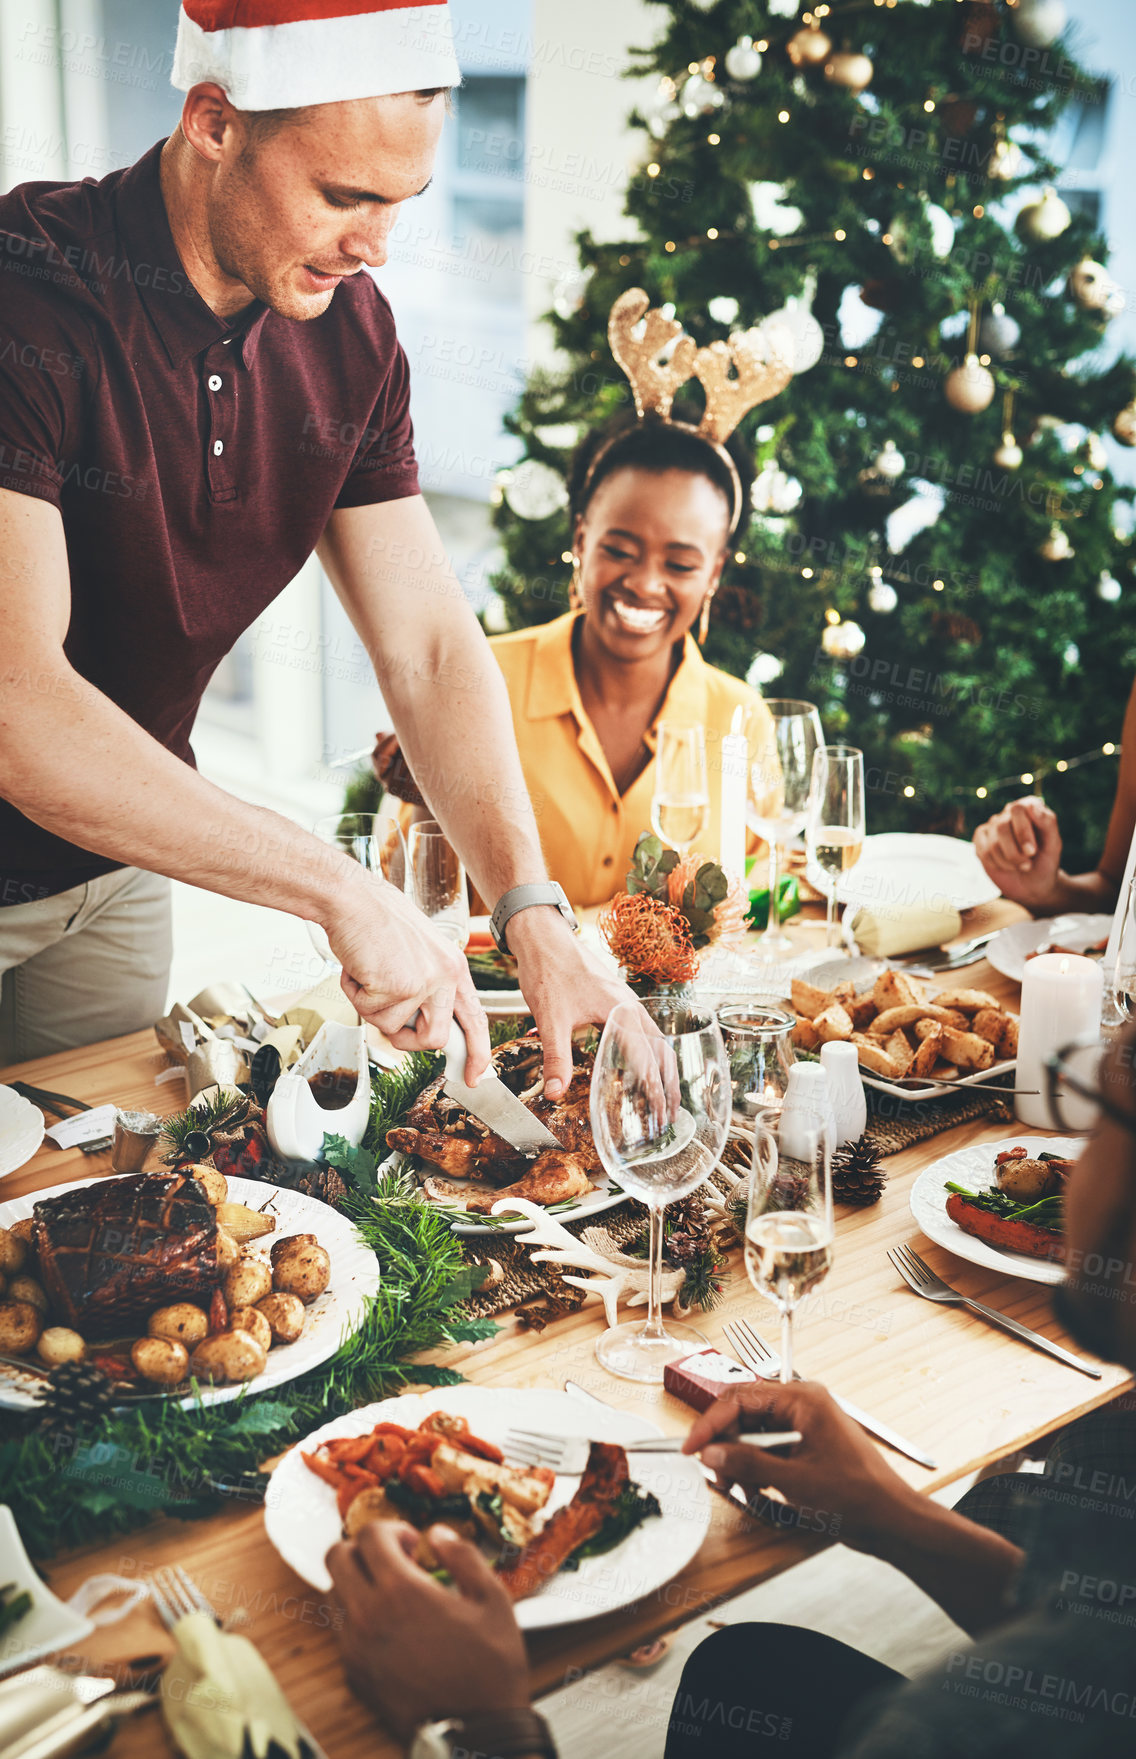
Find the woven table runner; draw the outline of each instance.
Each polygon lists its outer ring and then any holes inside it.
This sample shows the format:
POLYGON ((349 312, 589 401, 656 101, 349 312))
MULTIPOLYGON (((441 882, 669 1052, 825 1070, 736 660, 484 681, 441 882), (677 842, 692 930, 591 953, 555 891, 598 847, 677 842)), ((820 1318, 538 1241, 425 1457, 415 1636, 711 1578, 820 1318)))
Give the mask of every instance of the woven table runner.
POLYGON ((885 1157, 976 1118, 987 1118, 990 1122, 1011 1121, 1013 1113, 1006 1100, 979 1087, 973 1087, 962 1092, 947 1094, 941 1098, 915 1103, 866 1087, 869 1117, 865 1135, 885 1157))

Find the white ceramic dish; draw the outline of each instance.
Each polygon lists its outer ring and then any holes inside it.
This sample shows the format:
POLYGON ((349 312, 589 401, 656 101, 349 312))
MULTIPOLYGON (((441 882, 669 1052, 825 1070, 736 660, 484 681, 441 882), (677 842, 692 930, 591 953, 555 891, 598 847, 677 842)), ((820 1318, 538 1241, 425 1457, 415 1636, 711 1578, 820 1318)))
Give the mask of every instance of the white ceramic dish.
POLYGON ((0 1503, 0 1584, 13 1584, 18 1592, 30 1592, 33 1604, 27 1614, 0 1636, 0 1677, 31 1664, 56 1651, 83 1641, 95 1629, 91 1620, 81 1616, 55 1596, 34 1570, 26 1554, 13 1514, 7 1505, 0 1503))
POLYGON ((0 1178, 12 1173, 25 1165, 36 1153, 43 1142, 45 1130, 44 1116, 37 1106, 8 1086, 0 1085, 0 1178))
MULTIPOLYGON (((838 882, 837 900, 882 909, 913 906, 948 907, 961 911, 995 900, 1001 893, 985 872, 971 843, 937 834, 887 833, 866 837, 860 861, 838 882)), ((827 896, 827 878, 810 864, 805 872, 808 880, 827 896)))
POLYGON ((1065 1281, 1064 1267, 1057 1262, 1036 1259, 992 1246, 961 1229, 946 1212, 947 1181, 959 1183, 977 1193, 996 1188, 994 1165, 996 1154, 1017 1146, 1024 1146, 1032 1157, 1043 1151, 1074 1158, 1082 1152, 1082 1139, 1052 1136, 1040 1137, 1022 1134, 997 1142, 969 1146, 932 1162, 919 1175, 910 1192, 910 1207, 914 1220, 926 1236, 960 1258, 1000 1273, 1052 1287, 1065 1281))
POLYGON ((1023 978, 1028 955, 1056 946, 1082 955, 1099 942, 1107 941, 1113 918, 1106 914, 1070 913, 1053 918, 1015 923, 995 936, 986 949, 986 958, 993 968, 1012 981, 1020 983, 1023 978))
POLYGON ((272 1146, 283 1159, 315 1162, 322 1150, 325 1134, 340 1136, 353 1147, 362 1141, 370 1117, 371 1085, 365 1029, 325 1020, 301 1059, 281 1074, 270 1096, 266 1113, 266 1130, 272 1146), (309 1084, 311 1076, 335 1070, 355 1070, 356 1086, 347 1106, 329 1110, 319 1105, 309 1084))
MULTIPOLYGON (((598 1185, 583 1197, 560 1205, 550 1207, 550 1212, 560 1221, 576 1221, 611 1209, 626 1200, 626 1195, 601 1169, 598 1185)), ((503 1217, 491 1218, 489 1224, 469 1216, 467 1212, 454 1208, 453 1232, 462 1236, 495 1236, 525 1232, 531 1225, 528 1218, 519 1215, 514 1219, 503 1217)), ((434 1173, 461 1188, 485 1190, 483 1183, 452 1178, 435 1167, 434 1173)), ((381 1170, 408 1166, 408 1157, 396 1150, 382 1164, 381 1170)), ((436 1199, 428 1199, 439 1209, 446 1210, 450 1207, 436 1199)), ((429 1176, 420 1169, 418 1177, 429 1176)))
MULTIPOLYGON (((288 1565, 318 1592, 327 1592, 331 1585, 324 1558, 342 1532, 334 1490, 307 1467, 300 1454, 333 1437, 366 1434, 381 1420, 413 1427, 436 1409, 467 1418, 475 1434, 503 1446, 508 1429, 518 1427, 621 1443, 661 1433, 656 1425, 637 1415, 580 1403, 561 1391, 463 1385, 392 1398, 340 1417, 313 1432, 284 1456, 272 1474, 264 1506, 267 1536, 288 1565)), ((581 1561, 578 1570, 558 1573, 535 1595, 516 1604, 517 1621, 525 1631, 560 1626, 606 1614, 651 1595, 683 1569, 698 1552, 709 1525, 709 1494, 697 1460, 676 1455, 630 1456, 631 1479, 657 1495, 663 1514, 647 1520, 611 1553, 581 1561)), ((571 1500, 580 1479, 559 1475, 549 1506, 550 1512, 571 1500)))
MULTIPOLYGON (((287 1382, 326 1361, 358 1327, 364 1315, 366 1298, 380 1286, 376 1257, 346 1218, 324 1203, 297 1192, 246 1179, 229 1178, 229 1199, 259 1209, 269 1206, 277 1217, 277 1229, 260 1242, 265 1259, 274 1240, 298 1232, 313 1232, 331 1257, 331 1280, 327 1291, 308 1307, 304 1332, 294 1344, 274 1346, 268 1354, 266 1371, 244 1385, 202 1387, 201 1398, 206 1405, 230 1401, 245 1392, 258 1393, 287 1382)), ((39 1377, 0 1366, 0 1408, 32 1408, 44 1383, 39 1377)), ((36 1200, 54 1194, 42 1191, 0 1205, 0 1226, 8 1226, 31 1215, 36 1200)), ((72 1190, 104 1181, 84 1180, 65 1188, 72 1190)), ((192 1394, 178 1401, 185 1406, 194 1403, 192 1394)))

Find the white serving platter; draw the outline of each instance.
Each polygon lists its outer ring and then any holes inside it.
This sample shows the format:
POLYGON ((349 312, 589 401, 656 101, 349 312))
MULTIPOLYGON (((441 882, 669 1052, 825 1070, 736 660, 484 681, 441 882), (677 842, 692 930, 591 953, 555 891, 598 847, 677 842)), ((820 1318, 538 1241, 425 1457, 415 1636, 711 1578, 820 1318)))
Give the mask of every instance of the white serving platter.
POLYGON ((912 1187, 909 1200, 912 1215, 923 1234, 958 1257, 993 1271, 1053 1287, 1065 1281, 1064 1265, 998 1248, 966 1232, 946 1213, 947 1181, 960 1183, 977 1193, 996 1189, 994 1165, 996 1155, 1016 1146, 1025 1147, 1032 1158, 1043 1151, 1076 1159, 1083 1147, 1083 1139, 1052 1136, 1040 1137, 1022 1134, 994 1143, 974 1144, 937 1159, 922 1170, 912 1187))

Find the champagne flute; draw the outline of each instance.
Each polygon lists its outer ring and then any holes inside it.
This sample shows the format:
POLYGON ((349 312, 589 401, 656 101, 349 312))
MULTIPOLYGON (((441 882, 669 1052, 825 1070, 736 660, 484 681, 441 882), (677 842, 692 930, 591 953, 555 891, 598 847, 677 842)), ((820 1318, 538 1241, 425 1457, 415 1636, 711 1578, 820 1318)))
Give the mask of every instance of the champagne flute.
POLYGON ((827 898, 826 945, 835 949, 839 944, 835 913, 840 876, 851 869, 861 857, 865 833, 865 801, 863 755, 861 749, 840 745, 820 746, 813 758, 812 780, 807 815, 806 839, 810 864, 824 875, 827 898))
POLYGON ((1131 1021, 1136 1015, 1136 875, 1134 875, 1125 896, 1118 904, 1117 909, 1121 913, 1115 965, 1111 978, 1113 1002, 1123 1021, 1131 1021))
POLYGON ((466 874, 463 863, 436 821, 424 820, 413 824, 409 832, 407 846, 411 888, 417 906, 436 928, 463 949, 469 939, 470 917, 466 874))
POLYGON ((834 1224, 829 1152, 824 1132, 797 1117, 784 1118, 780 1111, 769 1109, 756 1114, 752 1170, 748 1187, 744 1257, 747 1273, 755 1289, 777 1306, 781 1316, 780 1382, 787 1384, 793 1379, 793 1315, 799 1300, 825 1278, 833 1258, 834 1224))
MULTIPOLYGON (((332 814, 319 819, 313 827, 314 834, 322 841, 339 850, 368 870, 379 874, 400 892, 406 892, 408 873, 406 844, 397 818, 389 814, 332 814)), ((319 922, 307 921, 306 926, 312 945, 325 963, 325 973, 339 967, 323 927, 319 922)))
POLYGON ((596 1345, 597 1360, 620 1378, 661 1384, 666 1365, 708 1344, 702 1333, 689 1325, 663 1324, 661 1313, 663 1211, 668 1203, 685 1196, 706 1180, 719 1159, 729 1128, 731 1100, 728 1060, 714 1013, 670 999, 650 998, 642 1005, 618 1004, 608 1018, 595 1059, 590 1094, 590 1117, 597 1152, 611 1179, 648 1208, 650 1220, 648 1318, 609 1328, 596 1345))
POLYGON ((652 827, 657 837, 681 855, 688 853, 704 835, 708 825, 710 801, 707 774, 705 731, 702 725, 682 728, 662 721, 658 727, 654 794, 652 802, 652 827))
POLYGON ((823 739, 817 706, 797 699, 766 699, 765 706, 773 720, 772 738, 767 740, 749 771, 746 817, 749 827, 767 840, 769 852, 769 910, 766 927, 759 940, 760 950, 776 957, 792 951, 792 942, 780 927, 779 892, 781 853, 804 830, 811 783, 813 758, 823 739))

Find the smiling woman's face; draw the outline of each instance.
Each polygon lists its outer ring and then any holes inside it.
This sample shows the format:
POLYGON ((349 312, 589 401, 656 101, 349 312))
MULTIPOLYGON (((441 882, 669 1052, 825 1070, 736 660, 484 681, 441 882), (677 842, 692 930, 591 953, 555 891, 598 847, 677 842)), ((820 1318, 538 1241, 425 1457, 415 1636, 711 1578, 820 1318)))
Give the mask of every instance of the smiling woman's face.
POLYGON ((614 658, 625 660, 652 658, 682 638, 697 618, 706 595, 716 588, 725 556, 730 512, 722 492, 705 476, 677 469, 656 472, 628 466, 614 471, 597 487, 577 528, 576 539, 587 629, 614 658))

